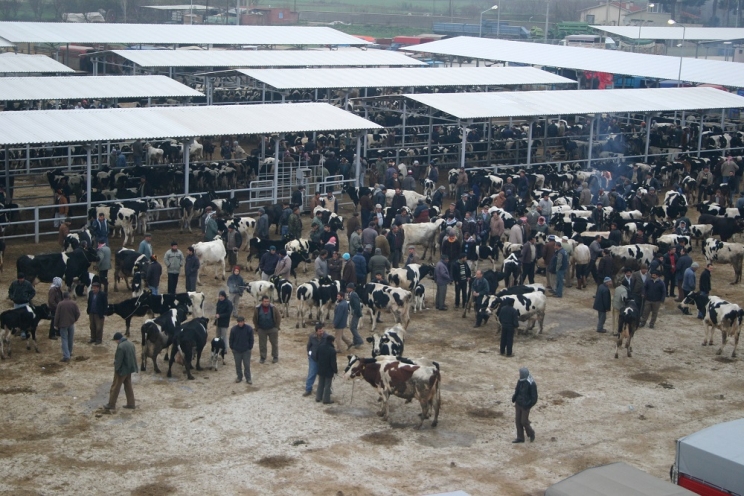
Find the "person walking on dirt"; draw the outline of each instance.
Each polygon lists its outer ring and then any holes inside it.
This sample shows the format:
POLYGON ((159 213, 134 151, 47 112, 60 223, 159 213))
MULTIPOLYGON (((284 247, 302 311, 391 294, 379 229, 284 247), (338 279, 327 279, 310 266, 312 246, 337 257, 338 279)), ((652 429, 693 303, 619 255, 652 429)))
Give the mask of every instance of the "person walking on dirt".
POLYGON ((91 336, 89 344, 102 344, 103 329, 105 320, 106 313, 108 308, 107 293, 100 291, 100 283, 94 282, 92 285, 92 290, 88 296, 87 314, 89 315, 89 319, 91 336))
POLYGON ((334 347, 335 336, 329 335, 323 344, 318 347, 318 386, 315 401, 327 404, 334 403, 331 399, 331 388, 334 375, 338 373, 337 360, 337 353, 334 347))
POLYGON ((117 341, 118 345, 116 350, 114 367, 115 371, 113 382, 110 391, 109 403, 103 406, 105 410, 114 410, 120 391, 122 385, 124 386, 127 403, 124 408, 131 409, 135 409, 135 401, 131 378, 131 374, 137 372, 136 351, 134 345, 119 332, 113 335, 113 340, 117 341))
POLYGON ((237 316, 237 324, 231 328, 229 336, 229 345, 230 349, 233 353, 235 364, 237 377, 235 382, 240 383, 245 376, 247 384, 251 385, 252 381, 250 367, 251 354, 254 343, 254 335, 252 326, 246 324, 243 316, 237 316))
POLYGON ((605 333, 608 331, 604 328, 607 312, 611 311, 612 307, 612 298, 610 288, 612 285, 612 279, 609 277, 605 277, 602 284, 599 285, 596 292, 593 305, 593 309, 598 312, 598 320, 596 332, 601 333, 605 333))
POLYGON ((226 291, 220 291, 219 294, 214 317, 217 329, 216 333, 216 337, 227 341, 230 318, 233 312, 233 304, 227 297, 226 291))
POLYGON ((322 324, 316 324, 314 333, 309 336, 307 344, 308 368, 308 372, 305 385, 305 391, 303 395, 305 397, 311 396, 313 385, 317 376, 318 364, 317 352, 319 347, 324 344, 329 335, 325 333, 324 329, 322 324))
POLYGON ((531 442, 535 440, 535 433, 530 425, 529 416, 531 408, 535 405, 538 399, 538 395, 536 383, 526 367, 519 369, 520 378, 518 380, 512 400, 515 405, 515 420, 517 432, 517 437, 512 443, 525 443, 525 431, 531 442))
POLYGON ((167 251, 164 257, 164 263, 167 269, 168 281, 168 294, 176 294, 177 286, 181 267, 184 265, 185 260, 182 252, 178 249, 178 245, 176 241, 171 241, 171 249, 167 251))
POLYGON ((76 303, 70 299, 70 295, 67 291, 62 294, 62 301, 57 305, 55 314, 52 323, 54 328, 61 335, 61 346, 63 357, 61 362, 69 362, 70 360, 73 347, 74 333, 74 325, 80 317, 80 311, 76 303))
POLYGON ((196 291, 196 287, 197 279, 200 263, 198 259, 195 255, 193 246, 188 246, 188 254, 185 261, 184 268, 186 291, 196 291))
POLYGON ((278 334, 281 324, 281 312, 277 311, 276 307, 270 304, 270 298, 267 296, 263 296, 260 304, 255 309, 253 319, 253 323, 259 338, 259 347, 260 359, 259 363, 265 363, 267 352, 267 337, 271 344, 272 363, 277 363, 279 350, 278 341, 278 334))

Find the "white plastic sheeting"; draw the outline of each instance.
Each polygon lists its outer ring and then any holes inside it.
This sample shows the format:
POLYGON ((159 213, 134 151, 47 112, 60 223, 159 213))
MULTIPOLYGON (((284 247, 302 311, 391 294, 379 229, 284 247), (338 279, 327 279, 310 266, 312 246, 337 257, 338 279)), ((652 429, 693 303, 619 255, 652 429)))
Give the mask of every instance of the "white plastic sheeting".
MULTIPOLYGON (((667 26, 661 27, 655 26, 641 25, 641 39, 676 40, 682 40, 684 35, 684 40, 689 41, 722 41, 744 39, 744 28, 718 28, 696 27, 688 27, 684 29, 677 26, 667 26)), ((592 28, 617 35, 621 37, 639 39, 639 26, 611 26, 593 25, 592 28)))
POLYGON ((197 97, 205 95, 166 76, 98 76, 76 77, 62 77, 12 77, 0 78, 0 94, 3 100, 11 101, 28 100, 65 100, 95 98, 123 98, 174 97, 197 97))
POLYGON ((146 24, 78 23, 0 22, 0 37, 14 43, 101 44, 161 44, 270 45, 365 45, 369 42, 327 27, 271 26, 251 26, 146 24))
POLYGON ((643 54, 593 48, 586 48, 468 37, 457 37, 404 48, 403 50, 486 60, 493 60, 534 65, 602 72, 666 80, 677 80, 681 69, 681 81, 712 84, 734 87, 744 87, 744 64, 740 64, 711 60, 643 54))
POLYGON ((575 85, 576 81, 531 67, 508 67, 470 68, 439 68, 435 69, 407 68, 324 69, 244 69, 236 71, 276 89, 354 88, 389 87, 412 87, 477 86, 495 86, 569 84, 575 85))
POLYGON ((202 51, 196 50, 116 50, 110 51, 143 68, 186 67, 206 68, 223 67, 300 67, 317 66, 321 67, 342 66, 411 66, 424 65, 426 64, 399 52, 372 50, 336 50, 332 51, 308 50, 263 50, 259 51, 215 50, 202 51))
POLYGON ((462 93, 406 94, 408 98, 461 119, 476 119, 487 118, 545 116, 604 113, 651 112, 714 109, 744 108, 744 97, 709 87, 691 88, 624 89, 610 90, 540 91, 484 93, 462 93))
POLYGON ((305 132, 336 130, 361 130, 382 129, 378 125, 325 103, 301 103, 297 104, 272 104, 243 106, 169 107, 89 110, 61 110, 0 113, 0 145, 110 141, 162 138, 185 138, 203 136, 238 135, 264 135, 276 133, 305 132))
POLYGON ((11 74, 16 73, 25 74, 48 73, 70 73, 75 71, 45 55, 29 55, 10 53, 5 53, 0 55, 0 74, 11 74))

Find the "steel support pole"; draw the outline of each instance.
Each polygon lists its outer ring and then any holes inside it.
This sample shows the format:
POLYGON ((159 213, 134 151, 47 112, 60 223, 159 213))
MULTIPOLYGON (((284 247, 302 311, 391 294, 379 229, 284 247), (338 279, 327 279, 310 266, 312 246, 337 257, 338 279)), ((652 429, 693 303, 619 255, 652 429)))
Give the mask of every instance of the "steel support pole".
MULTIPOLYGON (((363 148, 364 156, 367 156, 368 152, 368 145, 369 147, 368 140, 368 133, 366 132, 364 133, 363 148)), ((364 110, 365 114, 364 118, 368 120, 368 108, 365 106, 364 110)))
POLYGON ((490 166, 491 162, 491 153, 492 131, 492 122, 489 118, 489 120, 487 124, 487 134, 486 132, 487 140, 487 151, 486 160, 488 165, 486 166, 490 166))
POLYGON ((89 143, 86 147, 86 168, 87 172, 86 185, 86 212, 90 210, 91 206, 92 177, 91 145, 89 143))
POLYGON ((590 122, 589 130, 590 129, 588 149, 587 162, 587 169, 591 169, 592 154, 593 150, 594 130, 594 124, 596 117, 594 117, 590 122))
POLYGON ((10 180, 9 155, 10 151, 8 145, 4 145, 4 156, 5 178, 5 187, 7 192, 10 193, 10 180))
MULTIPOLYGON (((356 187, 361 187, 363 183, 362 179, 361 170, 361 138, 361 134, 356 137, 356 155, 355 159, 356 179, 356 187)), ((366 136, 366 131, 362 133, 366 136)))
POLYGON ((722 132, 723 134, 725 131, 724 127, 725 121, 725 109, 721 109, 721 124, 720 124, 722 132))
POLYGON ((183 146, 184 168, 184 195, 189 195, 190 191, 190 147, 193 139, 188 139, 183 142, 183 146))
POLYGON ((460 167, 465 168, 465 160, 467 141, 467 123, 462 125, 462 133, 461 150, 461 154, 460 167))
POLYGON ((547 152, 548 130, 548 118, 549 117, 545 116, 544 128, 543 145, 543 162, 547 162, 547 152))
POLYGON ((649 150, 650 140, 651 118, 650 114, 646 120, 646 134, 645 147, 644 162, 647 163, 648 161, 649 150))
MULTIPOLYGON (((30 175, 30 145, 26 143, 26 161, 25 159, 26 167, 26 173, 30 175)), ((69 160, 68 163, 69 165, 69 160)))
POLYGON ((265 159, 266 153, 266 149, 265 151, 266 145, 266 137, 262 135, 261 138, 261 158, 262 160, 265 159))
MULTIPOLYGON (((527 165, 531 165, 531 160, 533 137, 533 123, 535 122, 529 121, 528 132, 528 146, 526 163, 527 165)), ((517 162, 518 160, 518 155, 517 157, 517 162)))
POLYGON ((697 158, 700 158, 702 145, 703 127, 703 120, 704 116, 701 112, 700 119, 700 123, 698 131, 697 155, 696 153, 697 158))
POLYGON ((399 156, 399 150, 405 146, 406 124, 406 118, 407 102, 404 98, 403 106, 402 123, 401 142, 400 147, 396 147, 396 163, 400 163, 399 156))
MULTIPOLYGON (((72 147, 68 145, 67 150, 67 168, 69 172, 71 170, 72 162, 72 147)), ((27 166, 27 168, 27 174, 29 171, 27 166)))
POLYGON ((275 159, 273 179, 274 179, 273 190, 273 203, 276 203, 278 200, 278 189, 280 157, 280 142, 282 138, 283 140, 283 135, 278 135, 275 141, 275 148, 274 155, 275 159))
POLYGON ((433 131, 433 118, 431 108, 429 108, 429 113, 428 136, 428 141, 427 152, 428 150, 427 164, 431 162, 432 158, 431 153, 433 143, 432 139, 433 131))

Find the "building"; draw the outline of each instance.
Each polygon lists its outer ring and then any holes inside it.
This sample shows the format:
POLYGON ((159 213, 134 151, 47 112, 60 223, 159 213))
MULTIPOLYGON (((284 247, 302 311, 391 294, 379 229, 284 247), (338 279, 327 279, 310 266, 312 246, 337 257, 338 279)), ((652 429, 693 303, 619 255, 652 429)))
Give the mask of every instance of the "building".
POLYGON ((609 2, 580 10, 580 21, 593 25, 615 25, 622 26, 628 24, 625 17, 631 14, 646 11, 646 4, 636 4, 632 2, 609 2))
POLYGON ((294 12, 287 8, 251 8, 247 14, 241 14, 241 25, 269 25, 273 26, 282 25, 294 25, 298 24, 299 18, 298 12, 294 12))

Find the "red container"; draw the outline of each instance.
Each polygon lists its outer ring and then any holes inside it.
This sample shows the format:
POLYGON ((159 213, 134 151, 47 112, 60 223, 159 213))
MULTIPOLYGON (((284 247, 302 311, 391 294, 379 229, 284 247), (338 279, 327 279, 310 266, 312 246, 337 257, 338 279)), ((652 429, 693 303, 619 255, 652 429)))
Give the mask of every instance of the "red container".
POLYGON ((393 38, 393 43, 404 45, 416 45, 421 43, 421 38, 412 36, 397 36, 393 38))

